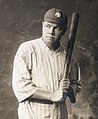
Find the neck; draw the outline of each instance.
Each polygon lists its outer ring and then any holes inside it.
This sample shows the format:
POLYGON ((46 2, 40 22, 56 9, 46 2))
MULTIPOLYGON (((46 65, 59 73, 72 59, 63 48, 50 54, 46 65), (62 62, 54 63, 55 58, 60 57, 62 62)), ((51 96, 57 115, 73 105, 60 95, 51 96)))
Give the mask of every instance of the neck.
POLYGON ((60 45, 60 42, 58 41, 53 43, 52 43, 49 48, 51 48, 49 49, 54 51, 58 49, 60 45))
POLYGON ((46 44, 51 51, 55 51, 59 48, 60 44, 60 42, 55 42, 51 44, 46 44))
POLYGON ((60 42, 58 41, 52 43, 48 43, 43 39, 42 39, 46 45, 51 51, 55 51, 59 48, 60 44, 60 42))

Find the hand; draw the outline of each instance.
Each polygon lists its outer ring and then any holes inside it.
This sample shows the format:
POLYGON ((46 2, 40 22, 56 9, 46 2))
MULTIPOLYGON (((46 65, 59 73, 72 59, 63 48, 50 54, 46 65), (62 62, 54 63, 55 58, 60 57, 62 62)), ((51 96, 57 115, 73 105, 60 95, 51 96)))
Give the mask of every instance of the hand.
POLYGON ((76 101, 76 93, 80 92, 81 88, 81 84, 77 81, 73 81, 75 82, 72 82, 70 86, 67 94, 71 102, 71 103, 75 103, 76 101))
MULTIPOLYGON (((58 90, 51 94, 50 100, 54 102, 60 102, 64 101, 64 97, 65 93, 62 88, 59 88, 58 90)), ((66 93, 67 95, 67 90, 66 93)))
POLYGON ((59 83, 59 89, 60 87, 63 91, 67 92, 65 91, 68 90, 70 85, 70 83, 69 79, 61 79, 59 83))
POLYGON ((67 92, 69 88, 70 84, 70 83, 69 79, 61 79, 59 83, 59 88, 63 90, 63 98, 65 99, 67 96, 67 92))
POLYGON ((71 88, 77 93, 81 91, 81 84, 79 82, 75 82, 71 84, 71 88))
MULTIPOLYGON (((81 87, 79 86, 75 86, 75 87, 76 93, 79 93, 81 91, 81 87)), ((74 86, 72 87, 73 89, 74 87, 74 86)))
POLYGON ((70 83, 69 79, 61 79, 59 83, 59 89, 52 94, 51 97, 51 101, 56 102, 60 101, 60 102, 65 100, 65 99, 67 96, 67 90, 69 89, 70 83))

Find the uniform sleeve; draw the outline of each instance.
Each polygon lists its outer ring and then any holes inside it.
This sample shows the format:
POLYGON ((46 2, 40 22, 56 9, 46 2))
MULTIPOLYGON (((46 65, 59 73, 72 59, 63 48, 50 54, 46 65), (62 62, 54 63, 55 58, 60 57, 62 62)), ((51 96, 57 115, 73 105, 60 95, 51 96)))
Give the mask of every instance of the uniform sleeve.
POLYGON ((13 90, 19 102, 21 102, 34 94, 38 89, 32 81, 31 72, 32 62, 32 58, 33 52, 30 51, 30 48, 24 47, 26 46, 22 44, 22 46, 21 44, 15 56, 14 60, 13 69, 12 84, 13 90))
POLYGON ((78 62, 74 59, 72 59, 71 63, 69 76, 70 82, 70 87, 68 93, 68 95, 72 103, 75 103, 76 101, 76 94, 81 91, 81 87, 80 78, 80 68, 78 62))

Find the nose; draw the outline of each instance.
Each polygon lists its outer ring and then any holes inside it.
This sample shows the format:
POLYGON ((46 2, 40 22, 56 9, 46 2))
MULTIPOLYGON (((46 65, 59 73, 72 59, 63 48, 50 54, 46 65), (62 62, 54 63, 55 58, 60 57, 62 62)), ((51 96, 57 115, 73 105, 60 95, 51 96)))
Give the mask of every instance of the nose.
POLYGON ((53 27, 52 26, 49 30, 49 34, 54 35, 55 35, 55 32, 53 27))

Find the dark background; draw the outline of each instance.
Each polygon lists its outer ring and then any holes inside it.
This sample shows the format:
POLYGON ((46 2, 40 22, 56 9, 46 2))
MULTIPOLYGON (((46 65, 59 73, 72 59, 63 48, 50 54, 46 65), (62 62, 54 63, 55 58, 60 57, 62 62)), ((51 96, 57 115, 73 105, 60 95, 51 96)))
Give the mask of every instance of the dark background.
MULTIPOLYGON (((11 82, 13 61, 15 53, 16 53, 18 47, 22 42, 42 36, 41 35, 41 22, 43 19, 44 14, 49 8, 54 7, 59 8, 66 12, 67 16, 68 14, 69 22, 68 27, 69 27, 72 13, 75 11, 80 13, 80 18, 77 35, 74 51, 74 54, 79 62, 81 69, 81 77, 82 89, 81 93, 77 96, 77 103, 75 104, 70 104, 68 100, 69 119, 73 116, 74 119, 76 119, 75 116, 77 116, 77 119, 87 119, 91 117, 96 117, 93 119, 98 119, 98 72, 97 74, 98 68, 98 26, 97 28, 98 22, 98 1, 96 0, 0 0, 0 118, 5 119, 17 119, 17 111, 18 103, 13 93, 11 82)), ((65 44, 64 40, 68 38, 68 36, 69 28, 68 30, 62 42, 64 46, 65 44)))

